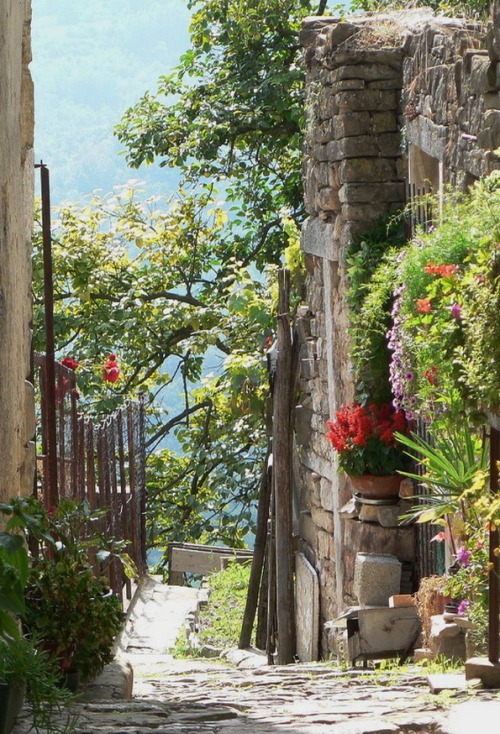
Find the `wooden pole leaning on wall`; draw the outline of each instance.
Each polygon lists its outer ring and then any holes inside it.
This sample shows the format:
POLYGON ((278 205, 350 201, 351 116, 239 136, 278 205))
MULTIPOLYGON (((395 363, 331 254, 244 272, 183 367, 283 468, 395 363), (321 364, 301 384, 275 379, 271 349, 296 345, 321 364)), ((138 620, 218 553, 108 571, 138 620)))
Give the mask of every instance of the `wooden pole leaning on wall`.
POLYGON ((53 276, 50 195, 50 186, 49 171, 46 165, 42 163, 34 165, 40 170, 41 189, 44 284, 45 331, 45 345, 46 357, 45 380, 46 432, 47 454, 44 485, 44 502, 47 508, 58 504, 59 492, 58 483, 56 402, 55 348, 54 327, 54 309, 53 276))
POLYGON ((293 408, 295 389, 294 361, 292 351, 292 340, 289 309, 290 275, 286 269, 280 269, 279 276, 278 331, 277 336, 278 350, 274 388, 273 417, 273 487, 275 506, 275 521, 276 543, 275 557, 276 573, 276 608, 278 648, 277 653, 277 664, 293 663, 295 655, 295 640, 293 572, 292 521, 293 414, 293 408))
MULTIPOLYGON (((500 532, 495 525, 490 531, 489 548, 489 560, 490 564, 489 581, 489 620, 488 643, 488 658, 490 663, 497 664, 499 660, 499 641, 500 631, 499 627, 500 601, 499 579, 500 571, 500 558, 497 550, 500 544, 500 532)), ((490 492, 495 495, 499 493, 499 478, 498 463, 500 459, 500 433, 496 428, 490 427, 490 492)))
POLYGON ((256 532, 247 598, 238 647, 242 649, 249 647, 251 642, 252 631, 256 613, 267 542, 268 522, 271 490, 270 492, 269 469, 268 465, 270 453, 270 447, 268 447, 264 468, 262 473, 259 497, 256 532))

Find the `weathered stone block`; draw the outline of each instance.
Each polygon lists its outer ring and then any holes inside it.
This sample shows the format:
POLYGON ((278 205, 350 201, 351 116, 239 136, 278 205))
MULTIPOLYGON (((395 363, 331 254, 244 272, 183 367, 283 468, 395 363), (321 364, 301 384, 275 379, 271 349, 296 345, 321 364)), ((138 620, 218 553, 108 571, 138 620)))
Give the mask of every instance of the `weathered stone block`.
POLYGON ((299 517, 299 531, 300 537, 306 541, 312 546, 314 546, 316 537, 316 528, 314 523, 312 520, 310 512, 306 510, 302 510, 299 517))
POLYGON ((373 158, 353 158, 343 160, 339 165, 339 175, 341 183, 384 182, 396 178, 396 169, 393 159, 373 158))
POLYGON ((435 656, 442 655, 447 659, 464 660, 466 656, 465 643, 465 631, 458 625, 454 623, 446 622, 443 615, 435 615, 431 617, 431 629, 429 637, 429 645, 435 656))
POLYGON ((484 130, 478 135, 478 142, 481 147, 490 148, 494 149, 500 146, 500 111, 492 110, 485 114, 484 119, 484 130), (489 145, 484 145, 480 144, 484 141, 484 137, 480 137, 485 133, 489 133, 488 138, 489 145))
POLYGON ((381 182, 376 186, 366 183, 347 183, 343 184, 339 191, 339 195, 341 203, 366 203, 378 201, 379 202, 404 202, 405 198, 404 182, 381 182))
POLYGON ((486 110, 496 109, 500 109, 500 95, 497 91, 496 93, 488 93, 483 96, 483 101, 485 111, 486 110))
POLYGON ((324 530, 329 533, 333 534, 334 528, 333 517, 333 513, 323 509, 324 508, 312 506, 311 509, 311 516, 314 523, 320 528, 324 530))
POLYGON ((344 112, 351 111, 355 112, 364 111, 376 111, 395 110, 398 106, 398 97, 395 90, 386 90, 366 89, 357 91, 346 91, 338 93, 336 97, 340 112, 344 112))
POLYGON ((295 431, 297 444, 300 446, 307 446, 311 439, 312 430, 311 426, 312 410, 302 405, 298 405, 295 409, 295 431))
POLYGON ((317 557, 320 559, 330 559, 334 558, 335 552, 334 540, 332 534, 323 530, 317 530, 317 543, 316 547, 317 557))
POLYGON ((358 49, 350 51, 343 51, 334 53, 331 58, 327 60, 328 67, 334 69, 345 66, 357 64, 362 65, 380 65, 387 66, 398 72, 401 68, 403 53, 402 48, 390 49, 358 49))
POLYGON ((340 160, 345 158, 358 157, 378 156, 380 151, 378 143, 377 137, 373 135, 361 135, 359 136, 346 137, 329 144, 328 153, 330 160, 340 160))
POLYGON ((347 115, 343 114, 336 115, 333 119, 333 128, 335 138, 340 138, 363 135, 370 133, 372 129, 373 120, 368 111, 353 113, 347 115))
POLYGON ((348 79, 361 79, 369 81, 388 79, 393 80, 397 80, 400 84, 402 80, 400 71, 384 64, 373 63, 369 65, 360 64, 346 65, 335 69, 332 73, 332 80, 337 81, 348 79))
POLYGON ((338 190, 330 187, 325 187, 319 191, 317 198, 318 208, 329 211, 339 212, 341 208, 340 198, 339 200, 338 190))
POLYGON ((365 88, 365 82, 360 79, 346 79, 337 82, 333 82, 329 88, 333 94, 337 94, 338 92, 345 91, 356 90, 365 88))
POLYGON ((403 153, 401 136, 399 132, 390 132, 381 134, 378 136, 377 141, 381 156, 388 157, 400 157, 403 153))
MULTIPOLYGON (((480 657, 467 659, 465 666, 465 675, 467 680, 479 679, 486 688, 500 689, 500 663, 493 663, 486 658, 481 658, 480 657)), ((495 715, 495 720, 500 714, 500 706, 499 702, 494 702, 496 706, 495 715)), ((484 708, 480 711, 476 709, 477 714, 482 715, 484 708)))
POLYGON ((324 509, 332 513, 334 509, 334 499, 333 495, 334 489, 333 489, 331 481, 323 477, 320 481, 320 494, 321 504, 324 509))
POLYGON ((401 563, 395 556, 375 553, 357 553, 355 565, 354 586, 354 591, 361 606, 387 606, 389 597, 399 593, 401 581, 401 563))
POLYGON ((398 130, 398 126, 397 115, 395 111, 388 110, 381 112, 373 112, 371 115, 371 124, 373 132, 376 133, 393 132, 398 130))
MULTIPOLYGON (((318 217, 309 217, 303 224, 301 236, 301 247, 306 253, 320 257, 334 259, 336 255, 335 249, 334 232, 334 224, 322 222, 318 217)), ((314 313, 317 310, 313 308, 314 313)))
POLYGON ((360 32, 360 27, 348 22, 340 22, 329 30, 327 36, 328 40, 327 43, 330 50, 332 50, 349 38, 360 32))

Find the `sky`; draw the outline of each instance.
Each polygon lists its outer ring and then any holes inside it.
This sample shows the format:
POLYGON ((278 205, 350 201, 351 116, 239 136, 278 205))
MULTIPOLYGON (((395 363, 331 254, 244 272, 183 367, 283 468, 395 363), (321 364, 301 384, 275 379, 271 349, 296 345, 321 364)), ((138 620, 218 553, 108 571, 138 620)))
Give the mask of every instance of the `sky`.
POLYGON ((37 161, 43 160, 51 171, 51 202, 56 205, 64 201, 81 201, 96 188, 105 193, 132 178, 146 180, 148 193, 169 193, 175 189, 177 174, 170 169, 153 166, 132 170, 127 167, 124 156, 119 154, 122 146, 112 133, 126 108, 137 102, 146 90, 155 91, 158 77, 168 73, 188 46, 189 13, 184 0, 48 0, 33 0, 32 36, 33 58, 31 70, 35 86, 35 156, 37 161))

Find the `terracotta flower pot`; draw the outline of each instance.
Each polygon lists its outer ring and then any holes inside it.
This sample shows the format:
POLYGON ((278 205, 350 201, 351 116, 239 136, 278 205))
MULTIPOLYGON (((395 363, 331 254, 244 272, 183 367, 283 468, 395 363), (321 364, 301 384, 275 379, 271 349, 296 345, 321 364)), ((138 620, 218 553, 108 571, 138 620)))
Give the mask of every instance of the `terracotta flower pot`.
POLYGON ((25 693, 25 687, 24 683, 16 683, 6 684, 0 683, 0 734, 9 734, 14 725, 16 719, 21 710, 24 701, 25 693))
POLYGON ((360 476, 350 476, 349 478, 354 489, 363 497, 370 499, 386 499, 398 497, 401 483, 404 478, 399 475, 388 475, 378 476, 365 474, 360 476))

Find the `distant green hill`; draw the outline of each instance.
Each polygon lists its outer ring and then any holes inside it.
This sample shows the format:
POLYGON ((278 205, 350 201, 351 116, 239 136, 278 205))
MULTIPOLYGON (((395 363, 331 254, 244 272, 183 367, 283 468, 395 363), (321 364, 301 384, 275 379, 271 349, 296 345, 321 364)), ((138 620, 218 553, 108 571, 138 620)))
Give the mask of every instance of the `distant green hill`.
POLYGON ((177 185, 177 175, 173 170, 152 166, 135 172, 127 168, 123 156, 119 156, 120 145, 113 135, 113 129, 126 108, 136 102, 145 91, 155 89, 158 77, 169 72, 188 45, 189 12, 183 0, 81 0, 34 0, 32 29, 33 43, 33 60, 31 68, 35 84, 36 113, 35 152, 37 160, 44 159, 51 171, 52 202, 56 204, 64 200, 80 200, 96 188, 109 192, 113 185, 125 183, 131 177, 147 181, 148 193, 170 193, 177 185))

